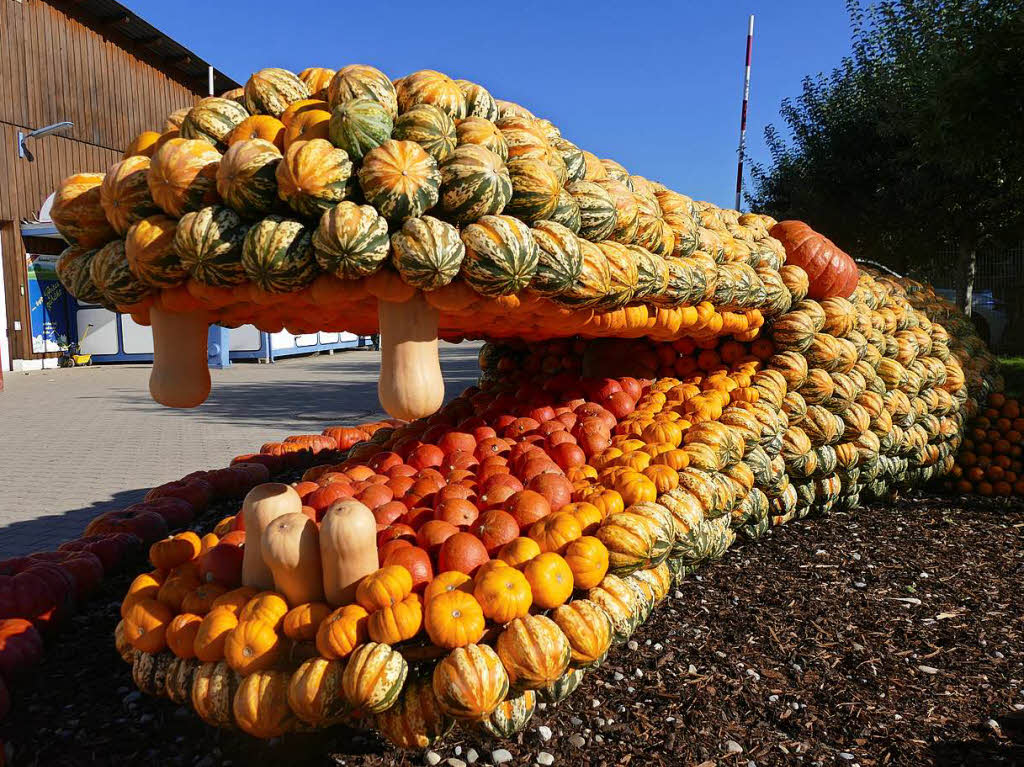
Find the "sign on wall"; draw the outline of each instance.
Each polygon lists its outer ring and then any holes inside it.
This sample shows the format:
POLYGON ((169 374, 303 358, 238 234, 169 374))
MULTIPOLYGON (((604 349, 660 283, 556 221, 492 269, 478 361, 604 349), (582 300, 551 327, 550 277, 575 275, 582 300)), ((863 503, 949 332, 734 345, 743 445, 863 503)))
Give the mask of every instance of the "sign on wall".
POLYGON ((28 287, 30 308, 30 319, 32 338, 32 349, 34 353, 55 352, 60 351, 60 343, 73 338, 71 314, 69 310, 69 296, 57 278, 55 266, 59 256, 27 254, 28 287))

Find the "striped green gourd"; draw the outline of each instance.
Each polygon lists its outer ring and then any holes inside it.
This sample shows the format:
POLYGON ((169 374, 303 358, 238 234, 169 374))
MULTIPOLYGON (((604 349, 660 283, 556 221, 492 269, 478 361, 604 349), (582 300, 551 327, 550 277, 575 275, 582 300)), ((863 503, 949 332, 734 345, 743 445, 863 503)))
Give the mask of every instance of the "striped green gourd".
POLYGON ((408 218, 419 216, 431 209, 438 202, 441 177, 435 161, 424 149, 414 142, 389 140, 367 153, 358 174, 359 183, 366 200, 371 204, 392 224, 397 224, 408 218))
POLYGON ((311 282, 316 276, 317 266, 312 247, 312 233, 299 221, 271 215, 256 223, 248 232, 243 243, 241 262, 248 279, 266 291, 272 293, 285 293, 297 291, 311 282))
POLYGON ((99 304, 103 296, 92 281, 90 273, 90 263, 98 250, 75 245, 65 248, 56 264, 56 271, 58 278, 67 291, 81 304, 99 304))
POLYGON ((368 152, 388 140, 391 136, 394 124, 385 107, 378 102, 367 98, 356 98, 348 101, 336 107, 332 112, 329 124, 329 134, 331 142, 336 146, 346 151, 351 159, 357 162, 362 160, 368 152))
POLYGON ((559 196, 562 187, 558 178, 545 159, 529 157, 508 161, 507 166, 513 190, 512 197, 506 208, 507 212, 520 218, 529 223, 548 218, 557 208, 559 196))
POLYGON ((462 268, 463 278, 480 294, 493 297, 515 294, 529 285, 536 272, 539 258, 538 249, 528 226, 515 217, 507 215, 485 216, 462 229, 462 240, 466 247, 466 254, 462 268))
POLYGON ((181 124, 180 134, 183 139, 201 139, 221 148, 225 147, 228 134, 239 124, 250 116, 245 107, 233 100, 210 96, 202 99, 191 108, 181 124))
POLYGON ((512 183, 504 163, 498 155, 480 145, 466 144, 456 148, 451 156, 440 165, 441 182, 440 187, 440 206, 448 218, 459 224, 470 223, 485 215, 496 215, 502 212, 512 196, 512 183))
POLYGON ((570 288, 579 277, 582 270, 582 258, 579 245, 579 240, 570 229, 554 221, 542 221, 536 222, 532 229, 532 235, 538 249, 538 266, 535 274, 530 283, 530 288, 539 295, 551 296, 561 294, 570 288))
POLYGON ((451 282, 458 274, 466 252, 458 230, 454 226, 431 216, 423 216, 406 220, 401 229, 392 236, 392 264, 406 283, 423 290, 435 290, 451 282))
POLYGON ((292 102, 309 98, 309 89, 298 76, 287 70, 279 68, 266 68, 252 74, 244 87, 245 106, 251 114, 268 114, 278 118, 292 102))
POLYGON ((282 160, 281 153, 273 143, 260 139, 237 141, 225 153, 217 170, 217 190, 224 202, 243 217, 252 219, 261 217, 272 211, 278 203, 277 167, 282 160))
POLYGON ((455 123, 447 113, 430 104, 418 104, 402 114, 395 120, 392 137, 399 140, 413 141, 419 144, 440 164, 450 156, 456 147, 457 139, 455 123))
POLYGON ((103 299, 102 303, 108 307, 125 306, 137 303, 151 293, 152 289, 139 280, 132 272, 127 259, 124 240, 114 240, 98 250, 93 257, 90 264, 90 277, 103 299))
POLYGON ((179 220, 175 234, 174 245, 182 264, 191 276, 200 283, 212 286, 226 287, 243 283, 247 277, 241 263, 242 245, 250 225, 231 209, 223 206, 208 206, 186 214, 179 220))
POLYGON ((322 269, 342 279, 357 279, 375 273, 388 257, 390 249, 387 223, 372 206, 344 201, 323 212, 313 239, 316 260, 322 269))
POLYGON ((581 223, 579 233, 581 237, 591 241, 599 241, 607 238, 615 228, 616 216, 615 204, 610 194, 596 182, 583 180, 570 183, 566 188, 578 205, 580 210, 581 223))

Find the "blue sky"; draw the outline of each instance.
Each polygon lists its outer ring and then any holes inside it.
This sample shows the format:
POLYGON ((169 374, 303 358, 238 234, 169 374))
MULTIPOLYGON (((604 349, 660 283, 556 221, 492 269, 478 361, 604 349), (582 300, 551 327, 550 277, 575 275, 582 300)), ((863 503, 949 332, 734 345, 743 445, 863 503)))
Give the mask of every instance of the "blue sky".
POLYGON ((497 97, 516 101, 558 125, 566 137, 600 156, 614 158, 631 170, 695 197, 731 207, 733 202, 747 14, 756 15, 748 141, 753 160, 767 160, 762 128, 777 119, 780 99, 798 94, 803 76, 832 69, 850 49, 849 26, 843 0, 720 0, 667 3, 642 0, 496 3, 305 0, 299 4, 280 0, 126 0, 138 14, 242 83, 254 69, 274 65, 297 71, 307 66, 339 67, 351 63, 373 64, 395 78, 426 67, 480 82, 497 97))

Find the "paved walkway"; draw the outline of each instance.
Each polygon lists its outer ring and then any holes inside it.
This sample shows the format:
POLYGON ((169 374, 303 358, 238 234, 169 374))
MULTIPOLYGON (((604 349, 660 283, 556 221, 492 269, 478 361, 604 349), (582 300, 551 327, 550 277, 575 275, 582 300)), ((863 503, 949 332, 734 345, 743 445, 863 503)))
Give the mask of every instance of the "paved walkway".
MULTIPOLYGON (((357 350, 282 360, 272 365, 237 363, 227 370, 212 372, 213 384, 210 400, 192 412, 164 408, 151 401, 148 392, 148 365, 105 366, 4 375, 5 391, 0 393, 0 559, 51 548, 80 534, 88 522, 99 513, 138 502, 150 487, 179 477, 193 470, 223 467, 237 454, 254 451, 264 442, 280 440, 291 434, 317 433, 325 426, 383 417, 376 395, 380 353, 357 350)), ((449 398, 477 380, 479 344, 443 345, 441 358, 449 398)))

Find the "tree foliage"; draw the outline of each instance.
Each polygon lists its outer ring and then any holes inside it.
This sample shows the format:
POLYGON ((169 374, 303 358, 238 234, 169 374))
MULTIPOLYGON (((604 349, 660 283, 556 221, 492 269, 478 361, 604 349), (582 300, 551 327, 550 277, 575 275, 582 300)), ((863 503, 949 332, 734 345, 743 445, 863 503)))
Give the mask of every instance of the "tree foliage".
POLYGON ((963 268, 979 244, 1015 242, 1024 236, 1024 79, 1021 56, 1024 46, 1024 0, 887 0, 866 6, 857 0, 848 0, 853 36, 852 53, 831 74, 805 78, 800 96, 782 103, 781 116, 787 131, 771 126, 765 129, 771 157, 768 167, 755 166, 751 206, 780 218, 799 218, 824 232, 853 253, 926 275, 951 265, 938 263, 937 250, 958 244, 963 268))

